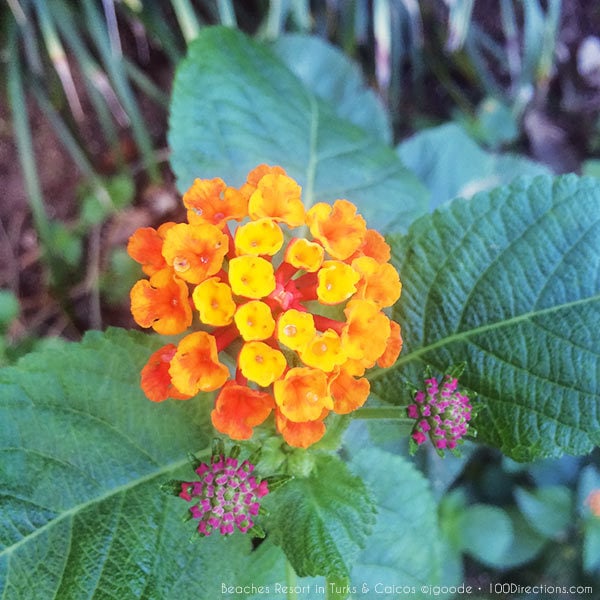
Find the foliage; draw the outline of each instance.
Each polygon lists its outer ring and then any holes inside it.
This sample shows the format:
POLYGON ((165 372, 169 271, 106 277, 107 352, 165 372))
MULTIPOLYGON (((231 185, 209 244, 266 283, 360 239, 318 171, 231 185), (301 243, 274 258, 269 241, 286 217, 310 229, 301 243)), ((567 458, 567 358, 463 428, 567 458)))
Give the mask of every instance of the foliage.
MULTIPOLYGON (((583 557, 574 577, 598 575, 599 522, 585 502, 600 483, 594 448, 598 443, 599 361, 594 334, 600 306, 598 292, 600 186, 595 178, 551 177, 544 167, 515 156, 488 153, 454 124, 424 132, 394 149, 388 115, 361 82, 354 64, 319 40, 297 35, 262 44, 231 28, 192 28, 185 37, 197 37, 178 70, 174 86, 169 133, 173 169, 182 193, 196 177, 222 177, 236 185, 256 163, 280 164, 301 183, 309 204, 346 197, 357 204, 370 225, 386 232, 403 282, 403 295, 392 315, 401 323, 405 346, 397 365, 371 375, 370 414, 405 415, 427 366, 441 373, 460 361, 467 364, 460 383, 476 395, 478 440, 493 449, 488 470, 476 473, 478 450, 469 443, 465 459, 440 459, 426 451, 414 462, 406 457, 407 441, 399 424, 365 427, 359 415, 342 436, 349 419, 331 420, 333 435, 315 448, 294 451, 269 437, 271 422, 243 447, 248 452, 262 446, 261 476, 282 470, 294 478, 265 500, 265 541, 211 536, 189 546, 190 524, 181 521, 184 503, 159 491, 164 480, 187 478, 189 451, 209 455, 211 395, 202 394, 183 402, 148 403, 139 389, 138 374, 149 354, 163 343, 155 337, 117 329, 88 333, 82 341, 31 353, 0 372, 0 428, 3 524, 0 528, 0 594, 9 598, 66 597, 179 598, 243 597, 298 598, 346 598, 384 585, 377 598, 396 598, 395 586, 411 588, 412 598, 427 597, 420 585, 458 585, 465 577, 463 554, 494 574, 531 566, 535 558, 557 563, 563 555, 551 554, 559 539, 583 557), (498 458, 497 450, 519 461, 581 454, 564 473, 553 464, 527 466, 498 458), (344 78, 326 77, 321 69, 345 73, 344 78)), ((80 226, 93 228, 131 200, 131 178, 113 178, 108 207, 94 189, 86 193, 80 226)), ((77 264, 77 246, 58 228, 65 258, 77 264)), ((2 296, 2 328, 16 317, 11 296, 2 296)), ((116 258, 113 272, 129 278, 128 267, 116 258)), ((262 34, 268 38, 281 31, 269 21, 262 34)), ((236 19, 225 3, 220 3, 222 19, 236 19)))

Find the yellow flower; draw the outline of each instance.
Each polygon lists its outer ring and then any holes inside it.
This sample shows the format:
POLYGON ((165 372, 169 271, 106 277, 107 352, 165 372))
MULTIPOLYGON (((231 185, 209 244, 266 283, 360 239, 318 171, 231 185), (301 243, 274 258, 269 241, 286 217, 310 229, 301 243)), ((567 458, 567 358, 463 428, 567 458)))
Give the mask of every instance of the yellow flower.
POLYGON ((324 250, 321 245, 307 240, 303 238, 294 238, 288 245, 285 255, 284 260, 296 268, 304 270, 308 272, 316 272, 321 266, 324 259, 324 250))
POLYGON ((284 237, 280 227, 271 218, 262 218, 255 221, 252 221, 238 228, 235 235, 235 247, 238 255, 244 254, 251 255, 267 255, 271 256, 277 253, 281 248, 284 241, 284 237))
POLYGON ((244 344, 239 355, 239 366, 242 373, 245 377, 263 387, 267 387, 282 375, 287 365, 285 357, 281 352, 260 341, 252 341, 244 344))
POLYGON ((229 275, 231 287, 235 294, 249 298, 255 299, 259 299, 269 295, 274 290, 276 285, 273 267, 270 262, 260 257, 246 255, 234 258, 229 263, 229 275))
POLYGON ((320 369, 325 372, 329 372, 333 370, 335 366, 342 364, 347 358, 339 335, 333 329, 329 329, 322 333, 317 333, 303 348, 299 353, 301 359, 306 365, 320 369))
POLYGON ((331 305, 340 303, 351 297, 356 291, 356 286, 361 276, 349 265, 343 262, 335 260, 324 261, 317 275, 318 277, 317 295, 319 300, 324 304, 331 305))
POLYGON ((213 277, 204 281, 195 287, 192 297, 195 306, 199 312, 200 320, 207 325, 218 326, 224 326, 231 323, 236 309, 236 305, 233 299, 231 289, 226 283, 221 283, 218 277, 213 277))
POLYGON ((277 323, 277 337, 278 341, 293 350, 301 350, 316 334, 316 330, 312 313, 300 311, 296 309, 290 309, 281 314, 277 323))
POLYGON ((267 339, 272 336, 275 328, 275 323, 269 306, 263 302, 258 300, 252 300, 240 306, 237 310, 234 316, 236 325, 242 337, 246 341, 258 341, 267 339))

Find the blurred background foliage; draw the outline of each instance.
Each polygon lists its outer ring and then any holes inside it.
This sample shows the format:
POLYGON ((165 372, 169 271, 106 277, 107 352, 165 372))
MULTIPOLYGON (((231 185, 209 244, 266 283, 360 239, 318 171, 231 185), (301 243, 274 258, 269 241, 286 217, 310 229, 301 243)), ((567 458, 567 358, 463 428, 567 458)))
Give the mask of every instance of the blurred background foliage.
MULTIPOLYGON (((170 88, 177 63, 202 27, 215 24, 237 27, 261 40, 272 41, 289 32, 313 34, 332 43, 356 62, 388 111, 395 145, 422 129, 453 121, 461 133, 488 152, 511 151, 539 162, 555 173, 573 171, 600 177, 600 3, 565 0, 150 0, 8 0, 0 6, 1 75, 0 134, 0 364, 8 364, 35 347, 78 339, 86 330, 110 325, 133 326, 128 310, 128 291, 140 272, 125 254, 126 239, 137 228, 180 217, 178 197, 169 167, 166 134, 170 88)), ((440 466, 433 455, 420 459, 440 499, 440 518, 451 557, 447 569, 466 569, 466 575, 480 584, 502 580, 532 583, 597 582, 600 566, 600 520, 591 515, 584 498, 600 484, 598 455, 524 467, 486 450, 440 466)))

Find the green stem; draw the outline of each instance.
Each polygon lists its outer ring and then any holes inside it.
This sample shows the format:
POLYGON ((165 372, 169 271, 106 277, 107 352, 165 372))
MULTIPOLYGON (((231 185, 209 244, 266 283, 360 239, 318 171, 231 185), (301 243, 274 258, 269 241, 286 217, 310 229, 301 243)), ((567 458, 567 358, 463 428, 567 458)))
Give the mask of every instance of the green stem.
POLYGON ((189 1, 190 0, 171 0, 172 5, 179 25, 185 40, 187 44, 194 40, 198 35, 200 29, 200 25, 197 19, 193 8, 189 1))
POLYGON ((408 423, 414 423, 414 420, 406 417, 406 407, 365 407, 355 410, 352 414, 353 419, 363 419, 367 420, 372 419, 380 419, 393 420, 408 423))
POLYGON ((298 600, 298 596, 296 592, 297 580, 297 575, 289 561, 288 561, 286 557, 286 576, 287 594, 286 596, 287 600, 298 600))

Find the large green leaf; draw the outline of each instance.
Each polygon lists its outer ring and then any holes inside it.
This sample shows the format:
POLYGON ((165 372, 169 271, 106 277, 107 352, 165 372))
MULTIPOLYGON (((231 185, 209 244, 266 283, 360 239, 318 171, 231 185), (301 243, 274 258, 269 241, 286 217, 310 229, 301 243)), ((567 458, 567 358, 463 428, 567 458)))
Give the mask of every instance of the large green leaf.
POLYGON ((426 192, 411 173, 405 169, 394 151, 370 133, 339 116, 334 106, 322 100, 275 56, 272 50, 251 40, 236 30, 218 27, 203 29, 177 71, 171 107, 169 141, 172 151, 171 163, 182 192, 198 177, 221 177, 232 185, 241 185, 250 169, 263 162, 282 165, 302 186, 305 205, 344 197, 357 204, 370 226, 389 231, 405 231, 412 220, 426 211, 426 192))
MULTIPOLYGON (((338 457, 327 455, 317 455, 317 459, 313 470, 308 477, 301 477, 289 483, 277 493, 277 510, 273 510, 267 524, 270 536, 284 549, 289 560, 298 575, 323 575, 334 578, 347 578, 356 556, 365 543, 374 521, 374 508, 368 491, 361 479, 351 474, 346 465, 338 457)), ((267 499, 265 506, 271 506, 267 499)))
POLYGON ((289 34, 280 37, 273 44, 273 51, 301 81, 320 98, 328 102, 335 110, 338 116, 344 118, 361 127, 383 141, 389 143, 393 137, 388 115, 373 90, 365 86, 360 69, 340 50, 318 37, 298 34, 289 34))
POLYGON ((519 461, 565 453, 586 454, 600 441, 600 357, 597 332, 600 321, 600 187, 596 180, 565 176, 554 179, 543 176, 477 195, 469 201, 457 200, 415 223, 408 236, 395 239, 393 254, 405 287, 394 316, 402 324, 405 348, 395 367, 372 375, 374 392, 393 403, 408 402, 408 393, 402 383, 403 376, 417 382, 426 363, 440 370, 450 364, 464 361, 468 364, 461 382, 479 394, 483 408, 476 422, 481 438, 519 461))
POLYGON ((438 585, 440 581, 440 538, 437 521, 437 508, 427 481, 406 459, 377 448, 368 448, 359 452, 352 461, 353 468, 363 477, 375 496, 377 508, 377 521, 372 535, 354 565, 352 572, 352 581, 357 590, 356 597, 366 596, 387 599, 398 598, 401 592, 414 599, 428 598, 428 593, 421 593, 421 585, 438 585))
POLYGON ((185 479, 193 475, 185 454, 206 447, 211 431, 207 421, 206 396, 183 402, 149 403, 138 387, 138 373, 157 341, 149 336, 113 330, 107 334, 89 333, 82 343, 28 355, 15 366, 0 372, 0 597, 13 600, 54 598, 78 600, 82 598, 159 599, 169 598, 192 599, 221 597, 221 584, 243 582, 240 573, 255 570, 255 585, 286 576, 270 554, 252 552, 249 538, 239 535, 226 540, 215 535, 190 545, 194 527, 181 521, 187 510, 185 502, 160 492, 160 483, 173 477, 185 479), (228 559, 214 561, 227 554, 228 559))

